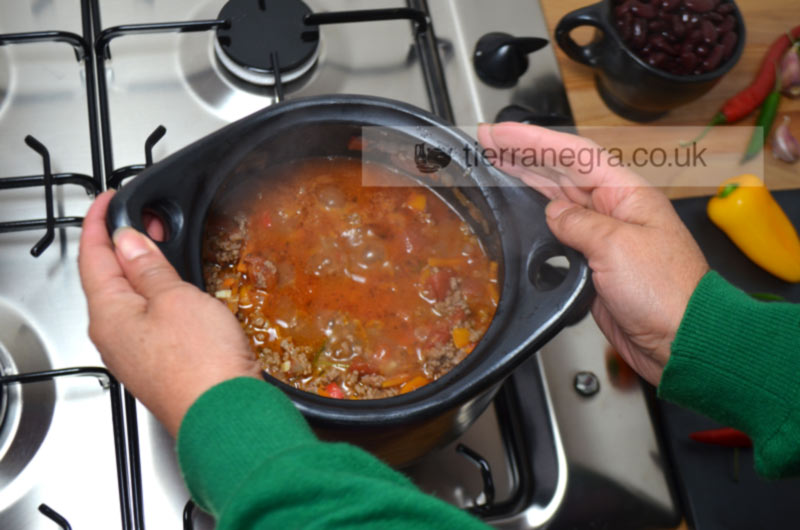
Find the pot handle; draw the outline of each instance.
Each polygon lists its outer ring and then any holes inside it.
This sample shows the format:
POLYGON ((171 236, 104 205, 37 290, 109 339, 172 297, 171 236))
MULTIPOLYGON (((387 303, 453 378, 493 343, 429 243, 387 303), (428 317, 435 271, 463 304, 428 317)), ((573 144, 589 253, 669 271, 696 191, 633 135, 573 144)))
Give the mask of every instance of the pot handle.
POLYGON ((552 240, 543 240, 532 248, 528 256, 526 269, 528 282, 532 285, 537 297, 552 292, 556 299, 563 300, 569 300, 563 318, 563 324, 567 326, 574 324, 583 319, 590 308, 594 295, 593 285, 590 278, 591 272, 584 257, 576 251, 563 245, 553 238, 552 240))
POLYGON ((191 216, 192 195, 188 193, 176 194, 174 198, 170 198, 149 184, 161 180, 157 178, 146 178, 145 172, 160 172, 164 177, 166 172, 162 166, 156 165, 142 173, 132 182, 121 188, 111 200, 106 217, 106 225, 110 235, 121 227, 130 227, 147 234, 142 215, 146 212, 153 214, 165 225, 165 242, 154 241, 170 263, 177 269, 182 278, 188 279, 188 270, 185 261, 185 246, 187 241, 185 220, 191 216))
POLYGON ((564 16, 559 22, 555 30, 555 38, 559 46, 570 58, 588 66, 596 66, 599 55, 598 48, 605 39, 609 38, 614 30, 605 21, 603 9, 604 5, 602 1, 573 11, 564 16), (593 26, 599 29, 603 34, 600 40, 583 46, 577 44, 570 34, 573 29, 584 25, 593 26))
MULTIPOLYGON (((524 228, 516 231, 520 234, 519 279, 519 297, 516 306, 524 314, 529 314, 535 329, 543 330, 554 327, 539 319, 553 319, 558 324, 550 331, 554 334, 563 326, 577 323, 585 316, 594 298, 594 291, 591 279, 591 271, 584 256, 577 251, 560 243, 548 228, 544 213, 548 200, 541 194, 526 187, 511 207, 515 226, 524 228), (540 204, 540 208, 529 208, 531 198, 540 204), (546 312, 541 308, 553 308, 546 312), (523 200, 529 205, 526 209, 523 200)), ((527 338, 537 348, 541 346, 541 336, 527 338)))

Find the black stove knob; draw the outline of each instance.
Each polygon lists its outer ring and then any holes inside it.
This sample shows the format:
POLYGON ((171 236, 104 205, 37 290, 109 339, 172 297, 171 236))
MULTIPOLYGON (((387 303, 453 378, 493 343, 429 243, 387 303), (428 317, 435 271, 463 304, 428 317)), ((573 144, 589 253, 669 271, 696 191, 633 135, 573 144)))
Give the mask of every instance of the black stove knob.
POLYGON ((519 105, 510 105, 501 109, 495 118, 495 123, 506 122, 510 121, 536 125, 544 127, 554 127, 577 134, 577 130, 569 130, 574 128, 574 121, 572 117, 556 110, 549 110, 537 111, 523 107, 519 105))
POLYGON ((503 88, 514 86, 522 75, 527 71, 529 65, 527 55, 540 49, 548 44, 548 40, 535 37, 514 37, 505 33, 494 32, 487 34, 480 38, 476 46, 473 57, 474 65, 479 78, 487 84, 494 87, 503 88))

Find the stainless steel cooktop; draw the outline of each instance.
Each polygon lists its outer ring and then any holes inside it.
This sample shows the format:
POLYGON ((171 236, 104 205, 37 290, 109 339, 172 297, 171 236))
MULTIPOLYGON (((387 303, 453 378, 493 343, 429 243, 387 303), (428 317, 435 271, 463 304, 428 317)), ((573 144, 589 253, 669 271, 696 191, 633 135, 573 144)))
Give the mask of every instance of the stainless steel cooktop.
MULTIPOLYGON (((423 489, 466 508, 492 501, 478 467, 455 449, 460 443, 482 456, 491 468, 496 509, 482 512, 490 523, 503 528, 565 527, 575 524, 603 527, 669 526, 677 514, 644 395, 640 387, 616 388, 609 380, 603 355, 607 343, 590 318, 563 332, 518 372, 499 399, 461 439, 406 470, 423 489), (575 390, 577 372, 592 372, 600 390, 588 397, 575 390)), ((0 528, 51 529, 55 523, 37 510, 42 502, 66 518, 73 528, 180 528, 188 493, 181 482, 171 439, 144 408, 137 407, 143 514, 121 523, 120 506, 136 504, 119 495, 119 451, 127 460, 129 453, 115 443, 115 392, 102 372, 88 372, 47 381, 6 385, 0 405, 5 417, 0 430, 0 528)), ((111 40, 110 59, 100 62, 108 96, 109 141, 105 151, 106 179, 116 169, 145 163, 145 140, 160 124, 167 130, 151 152, 156 162, 189 143, 277 100, 275 88, 241 81, 228 71, 216 57, 213 31, 189 33, 129 34, 111 40)), ((55 215, 63 218, 82 217, 91 201, 83 185, 75 185, 68 175, 101 176, 92 154, 86 87, 96 80, 68 43, 17 43, 7 42, 0 49, 0 179, 43 174, 43 157, 24 142, 29 134, 48 149, 53 174, 67 175, 54 190, 55 215)), ((76 266, 79 229, 66 222, 56 230, 54 243, 37 259, 29 254, 44 230, 0 233, 0 366, 6 375, 102 364, 88 337, 86 309, 76 266)), ((505 108, 535 116, 570 117, 553 52, 547 48, 531 55, 528 72, 511 88, 492 88, 478 79, 471 62, 476 41, 487 32, 500 31, 517 36, 548 37, 540 8, 536 1, 411 0, 409 6, 429 9, 454 120, 463 127, 493 121, 505 108)), ((283 87, 285 98, 331 93, 359 93, 395 98, 433 111, 410 21, 396 20, 320 26, 319 58, 311 69, 283 87)), ((94 24, 103 30, 115 26, 217 18, 225 1, 157 0, 32 0, 0 4, 0 34, 58 30, 84 36, 88 30, 80 14, 94 5, 94 24)), ((43 187, 0 189, 0 224, 46 217, 43 187)), ((313 12, 406 7, 401 0, 306 0, 313 12)), ((211 527, 210 519, 195 513, 195 528, 211 527)), ((133 472, 124 460, 125 475, 133 472)))

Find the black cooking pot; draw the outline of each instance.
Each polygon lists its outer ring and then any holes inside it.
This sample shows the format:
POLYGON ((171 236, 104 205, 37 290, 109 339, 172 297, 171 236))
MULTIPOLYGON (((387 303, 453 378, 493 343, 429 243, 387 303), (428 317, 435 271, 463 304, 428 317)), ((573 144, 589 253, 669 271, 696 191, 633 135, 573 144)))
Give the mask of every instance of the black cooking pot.
POLYGON ((143 231, 142 213, 153 211, 167 223, 168 240, 158 245, 183 278, 203 289, 201 249, 206 216, 215 198, 247 178, 269 179, 269 166, 310 157, 330 156, 367 157, 351 140, 370 126, 383 127, 377 139, 371 134, 363 150, 430 187, 474 228, 489 255, 499 263, 500 298, 495 317, 474 352, 442 378, 406 395, 376 400, 335 400, 298 390, 265 375, 267 380, 283 389, 322 437, 350 441, 369 449, 396 466, 404 464, 461 434, 491 401, 501 382, 513 369, 569 323, 584 315, 592 293, 588 266, 580 254, 559 244, 545 224, 544 209, 548 199, 487 164, 475 164, 476 141, 429 113, 399 102, 364 96, 335 95, 288 101, 262 110, 200 140, 146 170, 117 193, 109 207, 107 221, 109 232, 126 225, 143 231), (558 268, 546 263, 555 256, 566 256, 570 266, 558 268))

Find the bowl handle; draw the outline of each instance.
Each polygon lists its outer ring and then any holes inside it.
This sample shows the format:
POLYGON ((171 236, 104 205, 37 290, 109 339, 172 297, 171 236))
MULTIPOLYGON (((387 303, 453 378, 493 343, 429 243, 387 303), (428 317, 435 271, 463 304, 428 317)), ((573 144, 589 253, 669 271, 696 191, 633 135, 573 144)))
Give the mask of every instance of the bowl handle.
POLYGON ((564 16, 559 22, 555 30, 555 39, 564 52, 573 60, 589 66, 596 66, 599 56, 599 47, 615 30, 605 22, 604 5, 602 1, 573 11, 564 16), (573 29, 586 25, 596 27, 603 32, 602 39, 583 46, 577 44, 570 34, 573 29))

